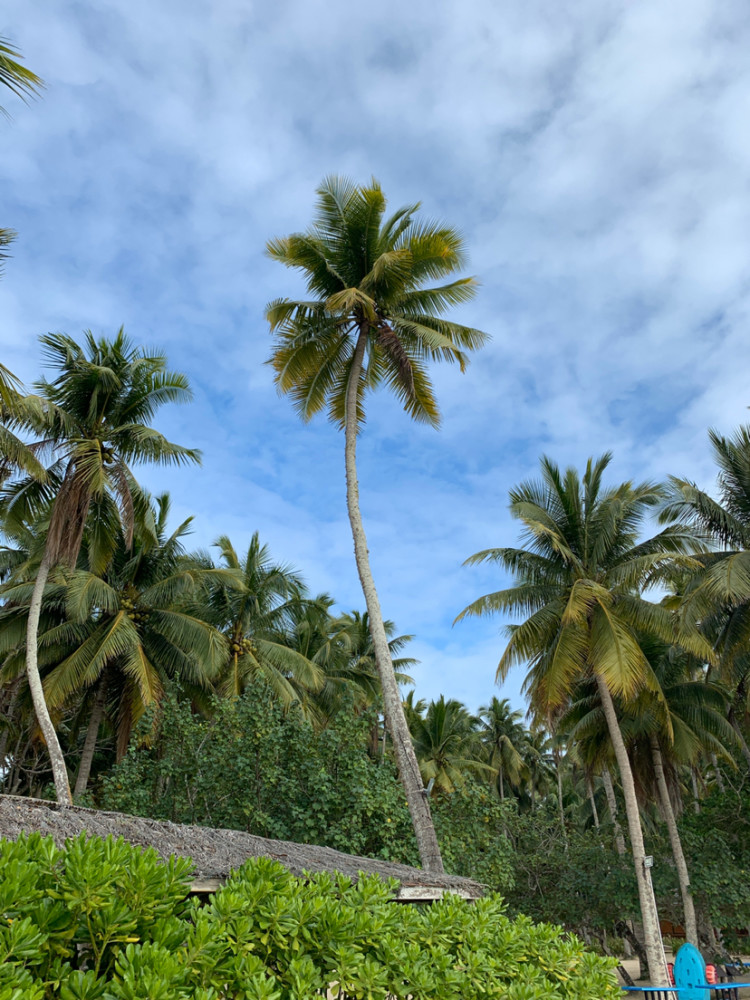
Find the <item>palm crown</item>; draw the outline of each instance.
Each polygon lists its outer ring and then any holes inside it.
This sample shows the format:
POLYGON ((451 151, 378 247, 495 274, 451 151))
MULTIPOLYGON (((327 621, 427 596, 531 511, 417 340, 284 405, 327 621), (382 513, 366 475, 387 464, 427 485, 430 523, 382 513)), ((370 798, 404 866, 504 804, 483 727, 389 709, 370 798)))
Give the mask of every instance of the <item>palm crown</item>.
MULTIPOLYGON (((528 616, 522 624, 508 626, 510 639, 497 670, 501 678, 515 662, 529 662, 531 669, 525 684, 537 706, 543 713, 563 706, 574 682, 592 670, 603 677, 611 693, 629 698, 644 686, 659 690, 658 681, 639 643, 638 631, 657 636, 668 643, 675 638, 675 618, 667 609, 643 599, 640 590, 678 563, 698 565, 685 554, 696 540, 689 530, 671 525, 652 538, 638 543, 638 533, 646 514, 664 498, 662 488, 650 483, 623 483, 616 487, 602 489, 602 476, 610 460, 608 453, 595 462, 589 461, 582 481, 572 467, 563 474, 551 459, 542 459, 542 482, 526 482, 511 491, 511 514, 522 522, 527 548, 493 548, 474 554, 466 563, 497 562, 516 576, 513 587, 480 597, 458 616, 520 611, 528 616)), ((686 632, 679 637, 683 645, 697 655, 712 656, 709 645, 695 632, 686 632)))
POLYGON ((113 340, 97 339, 87 331, 84 348, 65 335, 53 334, 41 338, 47 359, 60 373, 51 381, 43 379, 36 383, 37 395, 26 398, 23 417, 15 420, 40 435, 57 460, 61 483, 51 514, 47 543, 51 561, 75 562, 79 548, 90 503, 101 504, 96 521, 102 527, 98 539, 90 538, 89 555, 92 570, 102 571, 112 554, 117 507, 129 541, 132 537, 137 488, 129 465, 135 462, 181 464, 199 460, 199 452, 170 442, 148 423, 163 403, 188 401, 192 396, 185 376, 165 370, 165 358, 134 347, 121 328, 113 340))
POLYGON ((291 395, 301 416, 307 420, 327 405, 330 418, 343 427, 346 391, 358 336, 367 333, 367 352, 358 384, 358 421, 363 420, 362 395, 382 384, 392 389, 413 418, 437 425, 440 414, 426 369, 427 360, 447 360, 466 365, 466 352, 481 346, 487 337, 482 332, 444 319, 442 315, 448 308, 473 298, 476 280, 467 276, 436 287, 424 287, 426 283, 455 273, 464 264, 464 242, 457 231, 449 227, 415 219, 419 204, 403 207, 384 220, 386 201, 375 179, 367 188, 340 178, 330 177, 319 188, 317 214, 310 230, 268 242, 267 253, 275 260, 304 272, 311 301, 277 299, 269 304, 266 315, 277 338, 272 363, 280 391, 291 395))

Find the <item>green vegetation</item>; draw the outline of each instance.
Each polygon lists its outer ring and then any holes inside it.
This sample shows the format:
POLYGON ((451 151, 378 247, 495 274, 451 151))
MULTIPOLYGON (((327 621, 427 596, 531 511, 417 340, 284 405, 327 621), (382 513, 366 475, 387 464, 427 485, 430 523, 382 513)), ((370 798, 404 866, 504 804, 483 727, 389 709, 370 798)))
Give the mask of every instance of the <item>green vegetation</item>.
MULTIPOLYGON (((40 737, 26 669, 31 608, 39 597, 37 659, 43 702, 58 741, 65 788, 74 780, 77 801, 182 822, 228 827, 412 863, 422 859, 385 716, 369 613, 336 613, 331 595, 308 593, 297 568, 277 564, 256 533, 244 555, 223 535, 216 541, 217 556, 186 549, 188 522, 171 526, 169 496, 151 497, 137 484, 132 460, 194 461, 195 451, 168 443, 149 423, 159 405, 190 396, 185 377, 167 373, 165 359, 130 345, 121 330, 112 341, 43 338, 54 377, 28 396, 9 372, 3 373, 3 463, 0 637, 0 752, 3 792, 45 796, 52 791, 54 748, 40 737)), ((631 923, 651 905, 644 893, 642 856, 651 853, 657 908, 709 952, 719 954, 750 921, 750 770, 747 763, 747 661, 745 635, 750 593, 746 543, 750 498, 750 436, 742 430, 732 439, 712 438, 722 473, 717 501, 675 478, 666 486, 603 483, 608 458, 590 464, 582 478, 545 460, 542 482, 524 484, 511 492, 511 508, 523 527, 524 547, 491 549, 472 558, 499 563, 512 575, 511 587, 479 599, 463 613, 509 611, 517 616, 499 671, 515 660, 528 664, 531 727, 504 701, 494 697, 475 713, 448 696, 427 704, 409 691, 402 708, 446 866, 506 894, 511 912, 558 921, 599 948, 620 950, 623 935, 654 970, 655 915, 643 942, 631 923), (649 511, 668 523, 648 539, 645 526, 649 511), (636 865, 628 865, 621 816, 625 816, 636 865), (648 600, 655 583, 668 596, 648 600)), ((397 682, 410 685, 408 643, 387 620, 382 624, 397 682)))
MULTIPOLYGON (((20 99, 25 100, 29 97, 38 94, 44 85, 41 79, 20 61, 20 54, 8 39, 0 38, 0 86, 4 86, 20 99)), ((8 228, 0 228, 0 274, 4 262, 9 255, 8 248, 16 237, 15 231, 8 228)), ((6 109, 0 104, 0 117, 9 115, 6 109)))
POLYGON ((161 864, 153 851, 142 852, 119 841, 77 838, 62 852, 37 835, 13 843, 0 841, 0 996, 5 1000, 36 1000, 58 996, 65 1000, 200 1000, 291 1000, 321 995, 331 986, 342 1000, 369 1000, 386 996, 435 1000, 483 997, 517 1000, 602 1000, 620 995, 607 961, 583 950, 581 943, 549 925, 509 919, 499 898, 492 895, 472 905, 452 895, 424 909, 390 903, 393 887, 372 876, 354 883, 342 876, 319 875, 298 880, 277 863, 264 859, 249 860, 206 905, 186 899, 190 865, 186 860, 161 864))

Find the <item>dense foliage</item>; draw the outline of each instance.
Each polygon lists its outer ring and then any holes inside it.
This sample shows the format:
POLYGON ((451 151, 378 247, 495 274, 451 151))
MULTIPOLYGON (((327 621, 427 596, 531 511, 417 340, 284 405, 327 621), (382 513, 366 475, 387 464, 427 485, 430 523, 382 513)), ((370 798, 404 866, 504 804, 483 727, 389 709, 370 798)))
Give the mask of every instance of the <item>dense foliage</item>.
POLYGON ((36 835, 13 843, 0 840, 0 996, 5 1000, 42 1000, 43 996, 72 1000, 208 1000, 297 1000, 335 989, 342 1000, 371 1000, 382 997, 440 999, 500 996, 509 1000, 603 1000, 618 993, 607 961, 584 951, 581 944, 550 925, 506 917, 501 899, 493 896, 472 904, 451 896, 423 909, 390 903, 393 887, 372 876, 354 882, 342 876, 317 875, 302 881, 276 863, 260 858, 248 862, 205 905, 187 898, 190 864, 183 860, 163 864, 151 850, 143 852, 120 841, 77 838, 63 851, 36 835))
MULTIPOLYGON (((88 507, 74 564, 52 567, 42 594, 37 665, 78 801, 175 821, 236 828, 415 864, 418 854, 384 719, 368 615, 336 610, 333 596, 308 592, 297 569, 278 564, 255 533, 245 551, 220 535, 217 556, 185 547, 189 522, 171 526, 168 496, 151 497, 130 476, 126 519, 106 516, 107 500, 88 507)), ((721 473, 717 500, 681 480, 648 491, 668 524, 657 543, 629 549, 627 580, 614 573, 610 598, 601 583, 585 584, 602 609, 618 606, 629 652, 629 685, 613 688, 613 711, 626 749, 647 851, 655 857, 654 883, 660 915, 678 925, 684 920, 674 837, 680 838, 705 949, 718 955, 750 921, 749 837, 750 755, 747 745, 747 663, 745 629, 750 597, 747 542, 750 528, 750 436, 743 430, 731 439, 713 437, 721 473), (648 567, 669 595, 659 604, 627 597, 648 567), (635 605, 648 628, 640 632, 626 618, 635 605), (663 783, 657 788, 653 761, 660 760, 663 783)), ((639 900, 621 825, 625 800, 599 690, 578 661, 575 675, 554 678, 555 699, 545 699, 547 678, 538 669, 530 674, 531 725, 505 701, 492 697, 476 713, 446 696, 427 704, 410 692, 403 705, 430 800, 445 866, 506 894, 511 911, 560 922, 605 950, 621 948, 617 936, 632 933, 639 900)), ((50 795, 50 760, 32 711, 24 668, 29 607, 62 469, 58 461, 45 471, 36 451, 12 436, 37 406, 4 375, 4 483, 0 496, 4 546, 0 553, 0 789, 15 794, 50 795)), ((385 623, 400 683, 409 684, 408 640, 385 623)), ((533 551, 503 549, 503 560, 527 566, 528 585, 554 590, 536 573, 533 551)), ((617 510, 629 485, 603 493, 617 510)), ((570 469, 558 488, 571 491, 579 481, 570 469)), ((570 591, 585 604, 587 591, 575 583, 570 591)), ((554 603, 552 619, 568 623, 558 606, 554 603)), ((542 644, 536 667, 548 666, 542 644)))
MULTIPOLYGON (((127 756, 103 781, 97 802, 104 808, 173 821, 245 830, 256 835, 333 847, 346 852, 416 864, 418 857, 408 812, 390 755, 370 755, 367 742, 377 722, 377 713, 339 713, 335 723, 320 731, 309 723, 298 708, 285 714, 267 686, 256 681, 236 700, 217 700, 209 719, 195 714, 186 700, 171 695, 163 705, 157 738, 150 749, 135 742, 127 756)), ((502 893, 513 885, 510 842, 501 835, 505 811, 490 790, 471 783, 456 797, 436 801, 434 812, 443 850, 452 872, 477 878, 502 893)), ((151 731, 150 721, 144 720, 140 735, 151 731)))

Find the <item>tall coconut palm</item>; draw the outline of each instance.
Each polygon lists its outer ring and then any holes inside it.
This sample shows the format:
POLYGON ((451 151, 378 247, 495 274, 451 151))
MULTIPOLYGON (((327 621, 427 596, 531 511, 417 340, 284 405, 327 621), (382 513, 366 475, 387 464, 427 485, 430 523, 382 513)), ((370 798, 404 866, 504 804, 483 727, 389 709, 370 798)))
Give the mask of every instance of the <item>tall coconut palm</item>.
MULTIPOLYGON (((630 704, 617 706, 621 727, 633 768, 637 791, 644 805, 656 802, 666 824, 683 902, 686 939, 698 947, 697 924, 688 871, 677 824, 677 817, 682 808, 680 772, 695 766, 701 757, 717 756, 730 763, 737 741, 733 728, 727 720, 727 694, 718 684, 706 682, 701 665, 678 648, 651 637, 641 637, 641 644, 659 682, 660 696, 644 690, 630 704)), ((612 753, 606 724, 596 689, 590 681, 583 684, 562 721, 582 758, 602 762, 612 753)))
POLYGON ((199 452, 172 443, 149 425, 156 411, 166 402, 186 402, 192 397, 184 375, 167 371, 165 357, 134 346, 121 328, 113 339, 97 339, 89 332, 85 333, 83 347, 66 335, 52 333, 41 338, 47 363, 56 371, 52 382, 44 378, 36 384, 36 395, 25 399, 24 411, 18 422, 41 437, 58 462, 61 478, 49 512, 49 524, 30 602, 26 646, 26 667, 34 708, 49 752, 58 802, 68 805, 72 801, 64 759, 44 698, 37 661, 38 624, 44 590, 51 569, 56 565, 75 566, 92 503, 97 514, 94 526, 95 543, 90 544, 90 569, 94 574, 103 570, 115 550, 118 535, 112 529, 117 516, 123 525, 126 545, 131 545, 138 490, 130 465, 137 463, 182 464, 199 461, 199 452))
MULTIPOLYGON (((326 684, 317 697, 323 709, 327 706, 329 715, 336 710, 339 700, 336 696, 346 690, 360 710, 373 705, 381 699, 381 685, 374 654, 374 649, 368 613, 355 610, 341 614, 332 619, 330 624, 332 640, 339 655, 330 661, 326 669, 326 684)), ((407 671, 419 661, 398 655, 412 639, 412 635, 395 635, 395 624, 387 619, 384 623, 388 645, 397 683, 401 685, 414 683, 407 671)))
POLYGON ((168 679, 177 679, 189 692, 209 692, 226 656, 226 638, 192 610, 197 594, 205 594, 223 571, 206 570, 186 554, 183 541, 192 519, 188 519, 168 534, 169 494, 161 494, 149 507, 150 516, 137 523, 132 546, 128 549, 121 531, 118 547, 103 578, 79 568, 64 583, 66 623, 40 636, 40 648, 56 645, 72 626, 78 627, 74 648, 44 677, 44 693, 50 707, 61 705, 84 689, 91 692, 91 715, 77 777, 75 795, 85 792, 100 724, 108 704, 113 705, 117 760, 125 754, 133 726, 151 704, 158 703, 168 679))
POLYGON ((464 786, 467 776, 471 774, 485 776, 494 774, 494 768, 487 764, 478 730, 480 721, 470 714, 464 705, 455 699, 446 699, 442 696, 437 700, 429 703, 423 715, 414 714, 412 721, 412 735, 423 779, 434 795, 447 795, 464 786))
POLYGON ((447 308, 468 301, 476 292, 473 278, 460 278, 433 288, 426 283, 453 275, 463 265, 464 253, 462 237, 451 227, 416 220, 417 205, 404 207, 385 219, 386 201, 377 181, 362 187, 340 178, 330 177, 319 187, 316 217, 309 231, 270 241, 266 250, 274 260, 304 273, 310 300, 277 299, 269 304, 266 314, 276 341, 271 359, 279 392, 289 394, 304 421, 326 407, 331 420, 344 430, 347 508, 353 536, 356 562, 367 608, 387 719, 423 865, 427 871, 442 871, 442 861, 418 764, 409 736, 372 573, 360 509, 356 461, 357 436, 364 417, 364 397, 382 384, 394 392, 412 418, 437 426, 440 415, 427 371, 428 360, 447 360, 466 366, 468 352, 481 346, 487 335, 443 318, 447 308))
POLYGON ((725 437, 712 430, 709 435, 718 469, 718 501, 688 480, 671 477, 669 493, 661 514, 664 520, 676 519, 692 526, 713 541, 719 550, 701 556, 702 570, 683 581, 679 598, 673 602, 687 619, 701 621, 701 628, 717 649, 721 676, 736 693, 735 703, 730 714, 747 765, 750 770, 750 752, 735 715, 747 715, 750 710, 750 535, 750 426, 739 427, 732 437, 725 437))
MULTIPOLYGON (((21 381, 7 368, 0 363, 0 487, 12 474, 25 473, 33 483, 44 483, 47 479, 47 472, 39 460, 37 447, 30 445, 10 429, 15 424, 22 423, 26 415, 26 408, 21 381)), ((3 235, 0 229, 0 266, 2 262, 3 235)))
MULTIPOLYGON (((458 616, 520 612, 528 617, 521 624, 508 626, 510 638, 497 670, 501 679, 515 662, 528 663, 526 688, 537 711, 548 717, 565 707, 576 681, 590 676, 596 684, 620 772, 638 889, 650 976, 655 984, 667 982, 658 919, 651 889, 632 769, 618 721, 614 698, 629 701, 645 688, 659 695, 659 683, 639 643, 639 633, 654 634, 670 643, 676 637, 673 616, 665 609, 642 598, 641 589, 677 562, 693 565, 685 554, 694 546, 693 533, 671 525, 650 540, 637 541, 646 514, 663 500, 663 490, 653 484, 628 482, 605 490, 601 479, 612 457, 608 454, 596 461, 589 460, 583 479, 573 467, 563 474, 552 460, 542 458, 542 481, 524 483, 510 492, 512 515, 522 522, 525 548, 495 548, 476 553, 467 563, 495 562, 514 575, 512 587, 479 598, 458 616)), ((685 629, 680 641, 698 655, 712 656, 709 646, 696 632, 685 629)))
MULTIPOLYGON (((0 84, 11 90, 14 94, 22 99, 35 95, 42 89, 44 85, 41 79, 19 61, 21 54, 8 39, 0 37, 0 84)), ((0 113, 7 113, 4 108, 0 107, 0 113)))
MULTIPOLYGON (((116 758, 123 758, 133 726, 149 705, 158 702, 168 678, 176 678, 189 691, 209 690, 227 651, 224 637, 198 616, 188 612, 187 603, 199 591, 204 591, 220 571, 206 570, 185 554, 183 543, 190 519, 168 535, 169 497, 163 493, 148 508, 148 517, 137 518, 132 546, 127 549, 122 531, 113 557, 103 574, 94 574, 83 568, 65 572, 45 588, 39 634, 39 662, 46 702, 53 711, 80 700, 89 712, 89 721, 77 775, 75 797, 82 795, 86 788, 101 723, 109 717, 116 733, 116 758)), ((0 653, 4 655, 3 675, 12 681, 23 673, 25 654, 23 638, 32 584, 24 581, 26 567, 21 566, 0 591, 5 606, 0 610, 0 653)), ((82 548, 85 558, 87 537, 82 548)))
POLYGON ((482 723, 480 732, 482 741, 488 749, 489 762, 497 771, 497 789, 501 800, 505 799, 505 785, 506 779, 513 790, 519 791, 530 775, 523 754, 528 738, 528 733, 521 721, 522 712, 511 709, 509 700, 493 697, 489 705, 480 707, 478 715, 482 723))
POLYGON ((234 574, 234 578, 219 580, 212 586, 202 614, 228 637, 228 654, 221 673, 219 688, 224 694, 240 695, 251 678, 262 677, 286 708, 297 701, 304 707, 309 694, 320 689, 323 683, 323 674, 319 666, 287 642, 287 634, 297 608, 307 602, 301 577, 289 567, 273 563, 267 546, 261 544, 257 531, 252 537, 244 558, 239 557, 228 536, 221 536, 215 543, 221 554, 221 565, 234 574))
MULTIPOLYGON (((0 37, 0 85, 4 86, 22 99, 38 94, 44 85, 41 79, 19 61, 20 53, 8 40, 0 37)), ((0 228, 0 274, 2 270, 2 265, 9 255, 8 248, 17 235, 11 228, 0 228)), ((7 115, 6 109, 0 105, 0 115, 7 115)))
POLYGON ((686 937, 694 946, 699 947, 696 915, 687 865, 677 824, 677 816, 683 807, 678 775, 680 769, 694 766, 701 757, 712 755, 731 762, 733 749, 737 746, 737 737, 727 718, 728 699, 725 691, 713 683, 707 683, 701 666, 677 648, 651 638, 641 642, 660 684, 663 697, 657 700, 644 691, 623 711, 623 728, 636 774, 645 797, 656 802, 666 824, 683 902, 686 937))

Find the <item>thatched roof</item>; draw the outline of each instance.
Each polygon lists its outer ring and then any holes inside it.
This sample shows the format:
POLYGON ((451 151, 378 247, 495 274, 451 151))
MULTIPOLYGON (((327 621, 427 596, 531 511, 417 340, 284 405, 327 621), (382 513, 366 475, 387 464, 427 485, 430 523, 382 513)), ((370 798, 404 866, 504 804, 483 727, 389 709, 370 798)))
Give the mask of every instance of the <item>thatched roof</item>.
POLYGON ((329 848, 261 838, 239 831, 184 825, 74 806, 65 808, 52 802, 0 794, 0 836, 14 840, 19 834, 36 832, 52 836, 58 846, 82 832, 103 837, 111 834, 139 847, 152 847, 165 859, 172 855, 191 858, 195 866, 194 891, 212 891, 227 878, 231 870, 237 868, 250 857, 267 857, 278 861, 294 874, 336 871, 355 878, 361 873, 396 879, 399 883, 398 899, 413 901, 439 898, 446 892, 456 893, 467 898, 477 898, 482 895, 483 886, 469 879, 447 875, 433 875, 406 865, 350 855, 329 848))

